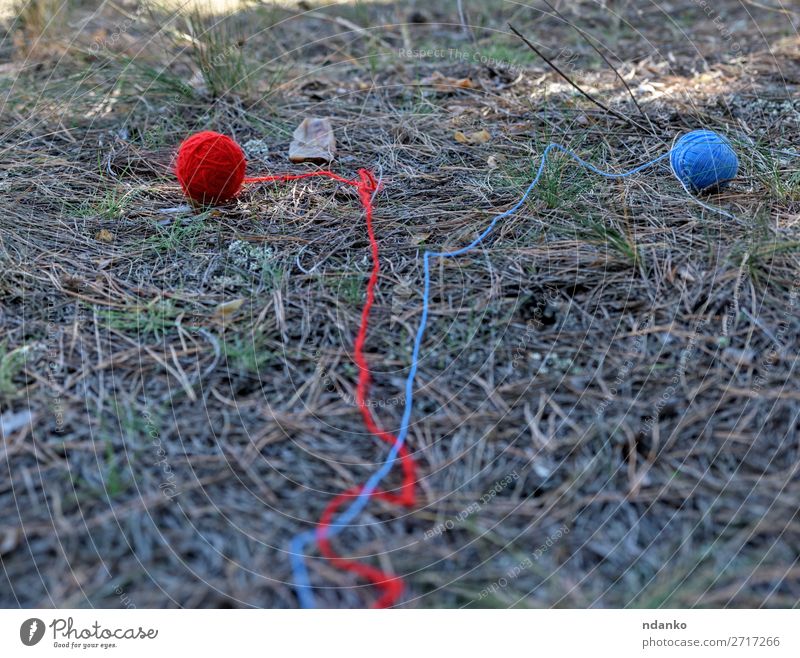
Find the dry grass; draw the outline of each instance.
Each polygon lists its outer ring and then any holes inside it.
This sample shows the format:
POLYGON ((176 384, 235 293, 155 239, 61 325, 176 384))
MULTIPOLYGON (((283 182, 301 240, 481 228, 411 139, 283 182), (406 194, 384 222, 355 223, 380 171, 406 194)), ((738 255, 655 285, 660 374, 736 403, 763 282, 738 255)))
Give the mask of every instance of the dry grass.
MULTIPOLYGON (((732 1, 714 4, 733 37, 727 38, 698 4, 686 3, 653 3, 622 3, 615 16, 586 1, 564 9, 611 49, 655 129, 639 132, 578 98, 504 32, 509 18, 569 64, 569 70, 620 113, 637 116, 624 90, 571 29, 540 11, 508 3, 466 3, 475 41, 463 31, 452 3, 359 3, 313 11, 256 5, 233 14, 176 16, 153 5, 71 6, 70 33, 57 50, 20 48, 18 20, 0 43, 2 107, 0 114, 0 411, 8 431, 0 448, 0 604, 15 606, 294 606, 286 552, 289 536, 313 523, 333 494, 364 480, 387 451, 365 433, 352 402, 355 374, 351 350, 370 262, 357 197, 322 181, 248 189, 235 205, 204 212, 174 209, 182 201, 168 168, 174 147, 187 132, 207 128, 266 142, 270 151, 253 169, 284 172, 290 131, 307 114, 334 117, 343 173, 368 165, 384 174, 375 222, 385 264, 368 345, 377 415, 391 429, 400 421, 402 388, 419 314, 420 249, 459 246, 520 195, 549 140, 570 145, 600 166, 621 170, 663 151, 676 133, 702 125, 731 135, 742 157, 741 177, 709 201, 737 215, 734 222, 691 203, 665 169, 610 183, 557 159, 526 208, 501 226, 486 251, 437 265, 410 443, 421 467, 422 504, 404 516, 376 501, 338 545, 408 577, 408 606, 792 606, 800 596, 797 431, 800 395, 796 380, 800 175, 793 151, 799 126, 797 18, 732 1), (445 532, 433 533, 514 472, 511 484, 445 532), (435 73, 474 81, 476 89, 440 91, 419 81, 435 73), (485 129, 493 136, 484 146, 458 144, 452 132, 485 129), (405 57, 399 49, 451 48, 467 56, 405 57), (220 303, 245 300, 233 317, 214 315, 220 303), (510 71, 480 64, 480 55, 514 64, 510 71), (32 423, 11 423, 29 409, 32 423)), ((311 574, 327 606, 363 606, 371 592, 314 559, 311 574)))

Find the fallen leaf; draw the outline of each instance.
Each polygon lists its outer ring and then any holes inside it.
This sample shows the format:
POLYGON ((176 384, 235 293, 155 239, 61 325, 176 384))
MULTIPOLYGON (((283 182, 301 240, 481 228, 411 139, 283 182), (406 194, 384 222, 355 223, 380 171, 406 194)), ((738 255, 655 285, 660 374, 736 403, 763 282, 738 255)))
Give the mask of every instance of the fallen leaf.
POLYGON ((19 543, 20 534, 17 528, 11 527, 6 530, 0 540, 0 555, 10 553, 19 543))
POLYGON ((453 105, 449 105, 445 108, 452 116, 452 118, 456 118, 460 116, 466 112, 471 108, 466 107, 468 106, 454 104, 453 105))
POLYGON ((96 233, 95 238, 96 240, 101 242, 110 243, 114 241, 114 236, 108 229, 102 229, 96 233))
POLYGON ((696 282, 696 278, 690 269, 686 266, 681 266, 676 270, 676 274, 682 279, 687 282, 692 283, 696 282))
POLYGON ((221 303, 217 306, 214 312, 214 316, 218 318, 227 318, 235 314, 241 307, 244 303, 245 300, 241 298, 236 299, 221 303))
POLYGON ((487 130, 483 129, 482 130, 468 133, 465 133, 461 131, 457 131, 453 134, 456 142, 468 144, 482 144, 490 141, 491 135, 487 130))
POLYGON ((289 148, 289 160, 294 163, 310 162, 316 164, 323 164, 333 161, 336 151, 336 142, 331 123, 328 118, 320 118, 308 117, 301 122, 294 132, 292 141, 289 148))
POLYGON ((753 365, 756 360, 756 353, 751 349, 742 349, 742 350, 731 347, 726 347, 722 352, 723 359, 735 365, 748 367, 753 365))
POLYGON ((15 412, 8 411, 0 416, 0 438, 10 437, 14 432, 31 423, 32 414, 28 409, 23 411, 15 412))

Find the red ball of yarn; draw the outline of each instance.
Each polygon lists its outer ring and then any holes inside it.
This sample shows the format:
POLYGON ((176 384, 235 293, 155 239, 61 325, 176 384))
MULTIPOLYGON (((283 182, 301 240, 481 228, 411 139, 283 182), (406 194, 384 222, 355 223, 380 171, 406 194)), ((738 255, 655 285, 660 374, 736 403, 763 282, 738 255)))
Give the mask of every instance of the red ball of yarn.
POLYGON ((244 178, 246 161, 243 151, 235 141, 229 137, 212 131, 203 131, 186 138, 179 147, 176 166, 176 175, 185 194, 199 203, 210 204, 227 201, 234 197, 240 189, 244 178))

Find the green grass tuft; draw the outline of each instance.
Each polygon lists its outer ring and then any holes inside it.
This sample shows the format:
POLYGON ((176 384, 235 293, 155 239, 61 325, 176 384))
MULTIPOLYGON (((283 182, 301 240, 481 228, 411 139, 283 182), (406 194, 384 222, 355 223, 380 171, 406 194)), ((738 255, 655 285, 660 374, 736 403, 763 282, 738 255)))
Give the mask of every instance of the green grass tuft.
POLYGON ((0 394, 10 396, 15 395, 18 391, 18 386, 14 383, 14 379, 20 375, 26 363, 26 356, 30 349, 27 345, 9 351, 7 345, 7 341, 3 341, 0 345, 0 394))

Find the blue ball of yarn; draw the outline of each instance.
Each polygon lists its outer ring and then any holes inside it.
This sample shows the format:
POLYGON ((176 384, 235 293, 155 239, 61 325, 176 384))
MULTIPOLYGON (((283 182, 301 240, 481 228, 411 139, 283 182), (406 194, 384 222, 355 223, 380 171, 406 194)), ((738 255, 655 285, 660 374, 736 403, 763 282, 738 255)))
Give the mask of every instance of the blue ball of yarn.
POLYGON ((729 141, 724 137, 710 130, 694 130, 680 137, 670 151, 670 163, 673 171, 677 178, 694 191, 701 191, 718 186, 736 177, 738 169, 738 158, 729 141))

